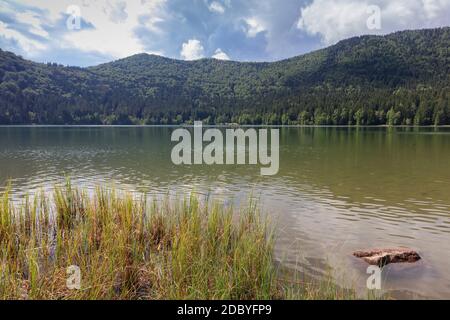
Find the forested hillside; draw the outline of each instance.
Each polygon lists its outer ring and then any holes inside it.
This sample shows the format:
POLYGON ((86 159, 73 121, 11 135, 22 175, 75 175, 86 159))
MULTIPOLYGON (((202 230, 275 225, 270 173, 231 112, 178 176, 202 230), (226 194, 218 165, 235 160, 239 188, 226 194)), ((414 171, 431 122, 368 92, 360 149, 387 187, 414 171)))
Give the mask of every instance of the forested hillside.
POLYGON ((398 32, 387 36, 364 36, 345 40, 331 47, 308 54, 273 63, 244 63, 206 59, 195 61, 182 61, 144 54, 89 68, 66 67, 54 64, 40 64, 25 60, 9 52, 0 51, 0 124, 178 124, 201 120, 208 123, 273 124, 401 125, 405 124, 428 125, 450 124, 450 27, 437 29, 398 32))

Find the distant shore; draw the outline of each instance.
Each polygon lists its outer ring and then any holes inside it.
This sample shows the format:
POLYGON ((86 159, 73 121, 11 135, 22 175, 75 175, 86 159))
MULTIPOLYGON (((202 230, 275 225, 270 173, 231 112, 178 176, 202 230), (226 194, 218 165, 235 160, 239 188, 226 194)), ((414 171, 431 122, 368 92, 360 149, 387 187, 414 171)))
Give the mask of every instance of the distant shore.
MULTIPOLYGON (((423 125, 419 126, 411 125, 397 125, 393 126, 385 125, 359 125, 361 126, 353 125, 250 125, 228 124, 219 124, 215 125, 207 124, 203 124, 203 127, 222 127, 226 128, 233 127, 240 127, 244 128, 248 127, 257 128, 427 128, 431 129, 436 128, 450 128, 450 124, 448 125, 423 125)), ((130 128, 149 127, 162 128, 166 127, 170 128, 189 127, 193 127, 193 124, 167 125, 99 125, 58 125, 46 124, 48 125, 36 124, 37 125, 31 124, 24 125, 16 124, 18 125, 12 124, 14 125, 0 125, 0 127, 21 127, 25 128, 52 127, 62 127, 60 128, 69 127, 87 127, 87 128, 91 127, 95 128, 122 127, 130 128)))

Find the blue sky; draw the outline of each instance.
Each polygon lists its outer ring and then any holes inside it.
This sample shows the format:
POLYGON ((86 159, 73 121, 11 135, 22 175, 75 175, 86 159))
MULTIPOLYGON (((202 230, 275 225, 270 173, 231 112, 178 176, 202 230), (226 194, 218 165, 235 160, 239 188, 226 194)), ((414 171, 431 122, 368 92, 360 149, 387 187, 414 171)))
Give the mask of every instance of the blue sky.
POLYGON ((274 61, 312 51, 335 43, 348 37, 365 34, 386 34, 397 30, 428 28, 450 25, 450 0, 130 0, 126 1, 120 0, 0 0, 0 48, 13 52, 31 60, 43 62, 51 61, 67 65, 88 66, 113 60, 144 52, 180 59, 191 60, 203 58, 229 59, 243 61, 274 61))

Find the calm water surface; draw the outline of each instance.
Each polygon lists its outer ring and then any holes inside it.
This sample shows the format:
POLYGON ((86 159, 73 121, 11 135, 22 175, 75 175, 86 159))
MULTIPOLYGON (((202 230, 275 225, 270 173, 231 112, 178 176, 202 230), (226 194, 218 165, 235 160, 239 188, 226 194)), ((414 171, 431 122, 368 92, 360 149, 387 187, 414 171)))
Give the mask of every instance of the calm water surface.
POLYGON ((352 251, 370 247, 408 246, 418 250, 423 258, 420 262, 412 265, 389 265, 384 270, 383 288, 395 297, 410 298, 419 297, 450 298, 450 129, 372 128, 282 128, 280 134, 280 170, 277 176, 260 177, 260 166, 174 166, 170 159, 171 148, 170 135, 174 128, 160 127, 0 127, 0 186, 4 187, 8 180, 12 180, 13 196, 17 199, 40 188, 49 189, 63 181, 65 175, 70 176, 75 184, 90 188, 104 183, 133 191, 147 192, 153 196, 188 193, 194 188, 197 192, 220 199, 231 199, 238 204, 247 200, 250 194, 258 197, 263 209, 274 216, 278 230, 276 257, 285 266, 298 269, 310 275, 332 274, 340 285, 356 287, 364 292, 367 277, 365 264, 352 257, 352 251))

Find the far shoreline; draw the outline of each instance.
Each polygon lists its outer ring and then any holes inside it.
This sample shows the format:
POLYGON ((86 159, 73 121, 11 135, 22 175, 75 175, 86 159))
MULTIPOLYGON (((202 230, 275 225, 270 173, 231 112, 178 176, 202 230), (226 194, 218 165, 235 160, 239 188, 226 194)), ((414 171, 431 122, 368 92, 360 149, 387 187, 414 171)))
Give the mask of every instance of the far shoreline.
MULTIPOLYGON (((229 124, 219 124, 215 125, 207 124, 203 124, 202 127, 213 127, 234 128, 238 127, 245 128, 431 128, 450 128, 450 124, 446 125, 419 125, 421 126, 413 125, 397 125, 393 126, 385 125, 251 125, 229 124)), ((52 128, 50 127, 59 128, 148 128, 173 128, 194 127, 194 124, 164 125, 107 125, 103 124, 89 125, 78 124, 74 125, 46 124, 25 124, 23 125, 17 124, 11 125, 0 125, 0 128, 52 128)))

